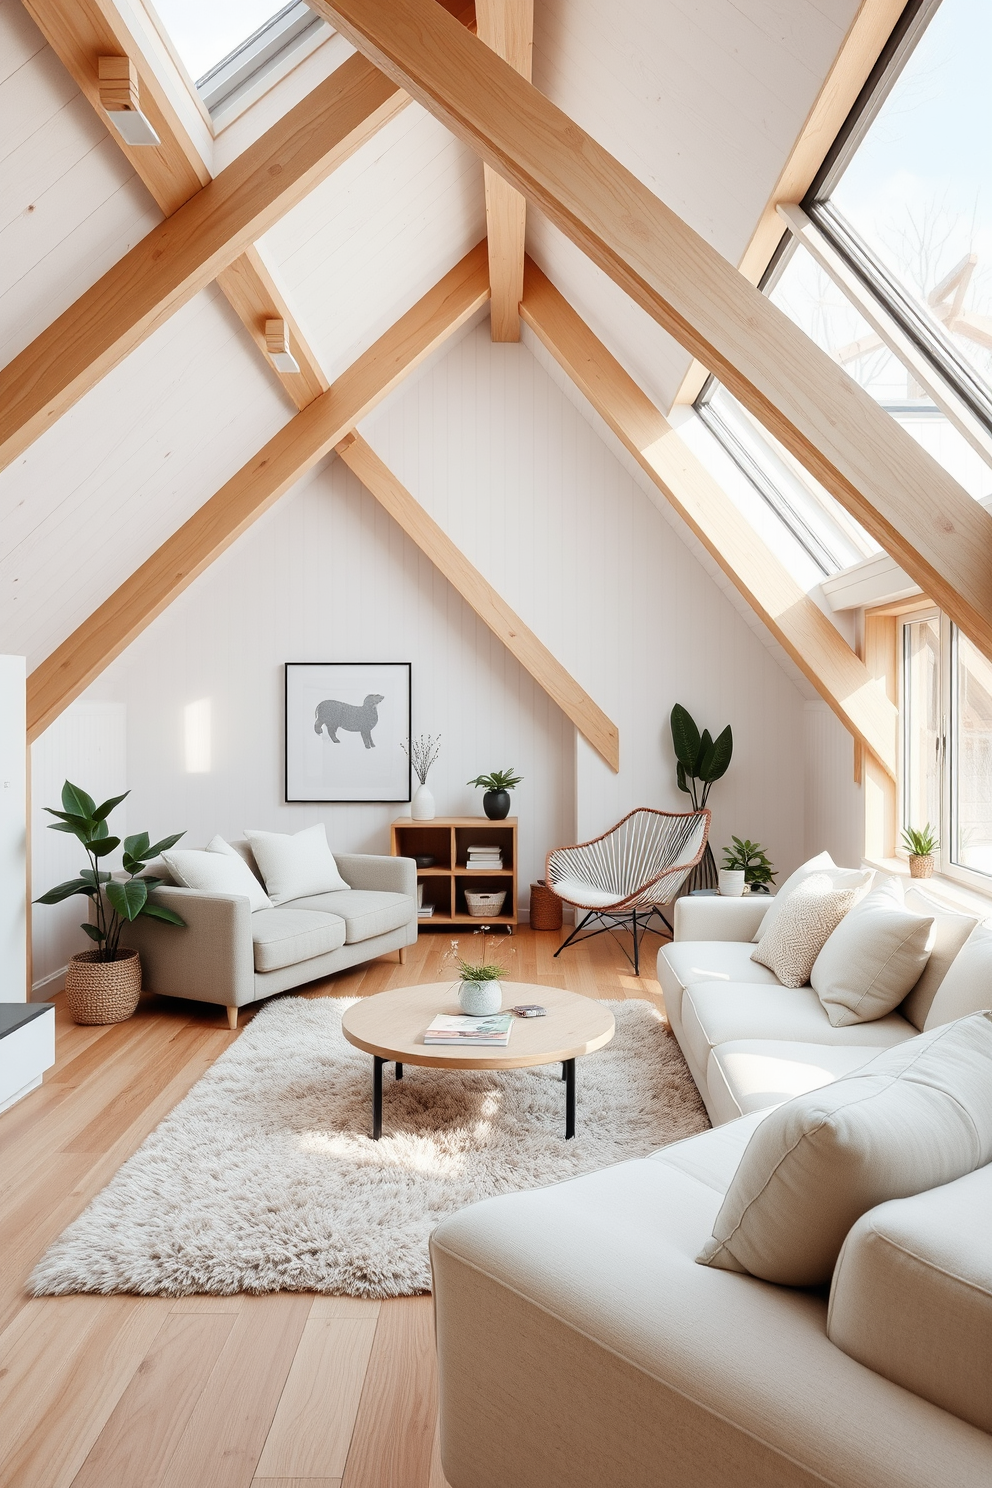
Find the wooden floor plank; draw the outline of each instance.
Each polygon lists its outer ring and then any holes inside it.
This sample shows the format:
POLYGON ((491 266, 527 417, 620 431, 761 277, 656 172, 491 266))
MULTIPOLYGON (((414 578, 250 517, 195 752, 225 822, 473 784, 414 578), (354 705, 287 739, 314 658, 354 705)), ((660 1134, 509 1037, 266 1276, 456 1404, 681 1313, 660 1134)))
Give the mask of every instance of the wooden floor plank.
POLYGON ((341 1479, 290 1478, 254 1478, 252 1488, 341 1488, 341 1479))
POLYGON ((177 1314, 171 1311, 71 1484, 76 1488, 156 1488, 172 1457, 235 1322, 234 1314, 177 1314))
POLYGON ((63 1147, 62 1151, 101 1154, 109 1150, 133 1121, 140 1118, 149 1105, 188 1065, 198 1052, 208 1047, 213 1050, 213 1059, 220 1052, 222 1035, 194 1027, 180 1027, 161 1049, 153 1063, 142 1068, 128 1081, 111 1106, 107 1106, 63 1147))
POLYGON ((437 1387, 432 1300, 428 1297, 394 1299, 382 1306, 376 1328, 376 1336, 341 1488, 428 1488, 437 1410, 437 1387))
POLYGON ((344 1471, 378 1322, 375 1316, 314 1317, 311 1312, 256 1470, 262 1478, 340 1478, 344 1471))

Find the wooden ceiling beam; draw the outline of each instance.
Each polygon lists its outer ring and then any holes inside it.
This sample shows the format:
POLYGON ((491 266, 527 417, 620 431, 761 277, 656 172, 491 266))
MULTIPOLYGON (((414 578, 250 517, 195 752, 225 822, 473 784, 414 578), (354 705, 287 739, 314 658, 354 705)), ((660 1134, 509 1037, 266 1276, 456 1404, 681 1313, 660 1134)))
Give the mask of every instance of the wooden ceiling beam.
POLYGON ((514 611, 360 435, 353 429, 335 449, 339 456, 358 477, 360 481, 531 676, 565 714, 614 772, 619 772, 619 732, 614 723, 514 611))
POLYGON ((354 424, 481 307, 490 297, 485 243, 473 250, 321 395, 300 412, 178 530, 28 677, 28 741, 36 739, 82 691, 200 574, 299 479, 334 448, 354 424))
MULTIPOLYGON (((484 165, 484 173, 488 243, 492 297, 490 307, 491 337, 494 342, 516 342, 520 335, 519 304, 523 291, 526 214, 526 198, 488 165, 484 165)), ((476 0, 477 32, 480 39, 527 80, 532 80, 533 18, 533 0, 476 0)))
POLYGON ((992 518, 860 387, 711 246, 578 126, 431 0, 312 0, 312 6, 519 190, 669 333, 718 376, 736 398, 819 480, 985 653, 992 657, 992 518))
MULTIPOLYGON (((758 284, 772 260, 783 235, 783 225, 776 214, 779 204, 801 201, 805 197, 904 10, 906 0, 861 0, 859 8, 775 185, 739 263, 739 270, 754 286, 758 284)), ((675 398, 673 406, 694 403, 709 373, 697 359, 693 361, 675 398)))
POLYGON ((257 249, 252 245, 217 275, 217 284, 242 321, 261 353, 297 406, 301 410, 328 388, 329 383, 317 359, 257 249), (281 371, 273 366, 265 341, 265 322, 271 319, 285 320, 288 329, 290 350, 300 370, 296 373, 281 371))
POLYGON ((535 264, 527 259, 521 316, 705 547, 849 731, 894 776, 896 759, 896 709, 827 617, 773 555, 755 529, 636 384, 535 264))

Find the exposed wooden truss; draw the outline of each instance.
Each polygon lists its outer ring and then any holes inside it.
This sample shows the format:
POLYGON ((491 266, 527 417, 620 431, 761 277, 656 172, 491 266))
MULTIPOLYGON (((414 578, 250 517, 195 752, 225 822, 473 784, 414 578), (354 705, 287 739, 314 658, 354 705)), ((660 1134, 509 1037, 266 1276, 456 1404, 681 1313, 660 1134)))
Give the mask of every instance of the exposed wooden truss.
MULTIPOLYGON (((739 270, 754 286, 758 284, 769 265, 782 236, 782 225, 776 216, 779 203, 803 200, 905 7, 906 0, 863 0, 770 196, 740 262, 739 270)), ((698 395, 708 374, 702 363, 694 359, 674 400, 676 404, 692 404, 698 395)))
POLYGON ((514 611, 359 434, 352 430, 335 450, 373 496, 433 563, 503 644, 568 717, 614 772, 619 772, 619 733, 614 723, 514 611))
MULTIPOLYGON (((519 304, 523 291, 526 214, 526 199, 488 164, 484 168, 491 293, 490 315, 492 341, 519 341, 519 304)), ((530 82, 532 74, 533 0, 477 0, 477 35, 498 55, 530 82)))
POLYGON ((523 193, 669 333, 713 371, 750 412, 835 496, 986 654, 992 656, 992 519, 903 429, 734 268, 568 117, 430 0, 312 0, 317 10, 523 193))
POLYGON ((773 555, 755 529, 635 383, 540 270, 527 259, 522 317, 714 558, 851 733, 870 750, 890 775, 896 772, 896 709, 831 622, 773 555))
POLYGON ((43 662, 28 676, 28 741, 34 740, 134 638, 293 484, 331 450, 370 409, 488 300, 489 291, 485 244, 480 244, 390 329, 324 393, 293 418, 43 662))
POLYGON ((265 322, 273 317, 285 321, 288 329, 290 350, 300 369, 298 373, 275 371, 298 408, 302 409, 328 388, 328 382, 317 360, 257 249, 251 245, 217 276, 217 283, 242 320, 262 354, 271 365, 265 337, 265 322))

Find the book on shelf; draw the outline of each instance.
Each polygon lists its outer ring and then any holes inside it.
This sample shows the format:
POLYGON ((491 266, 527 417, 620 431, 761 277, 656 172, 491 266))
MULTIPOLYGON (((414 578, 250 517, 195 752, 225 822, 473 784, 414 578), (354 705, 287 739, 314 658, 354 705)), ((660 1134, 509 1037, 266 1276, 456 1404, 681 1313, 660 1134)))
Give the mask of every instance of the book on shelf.
POLYGON ((466 871, 470 871, 491 872, 501 870, 503 866, 501 860, 487 861, 475 861, 471 860, 466 863, 466 871))
POLYGON ((424 1042, 428 1045, 463 1045, 506 1047, 509 1041, 513 1018, 509 1013, 499 1013, 487 1016, 443 1015, 435 1016, 425 1033, 424 1042))
POLYGON ((422 905, 418 907, 418 918, 427 918, 432 916, 434 912, 434 905, 431 904, 427 905, 422 905))

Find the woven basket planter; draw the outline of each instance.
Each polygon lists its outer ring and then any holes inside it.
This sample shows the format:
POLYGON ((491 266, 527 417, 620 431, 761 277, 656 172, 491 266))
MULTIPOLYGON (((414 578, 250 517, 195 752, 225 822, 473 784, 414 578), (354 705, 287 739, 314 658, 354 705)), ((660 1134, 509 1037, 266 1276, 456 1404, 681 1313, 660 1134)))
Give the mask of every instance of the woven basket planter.
POLYGON ((136 1010, 141 989, 141 966, 137 950, 122 950, 115 961, 104 962, 98 961, 99 952, 95 950, 74 955, 70 960, 65 983, 66 1003, 75 1022, 84 1025, 111 1024, 129 1019, 136 1010))
POLYGON ((561 931, 563 924, 563 911, 562 900, 543 881, 530 884, 530 925, 533 930, 561 931))
POLYGON ((910 877, 916 879, 928 879, 933 876, 934 868, 934 857, 930 854, 925 855, 910 855, 909 861, 910 877))

